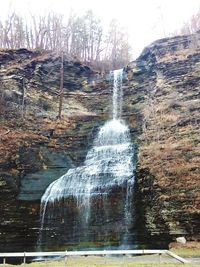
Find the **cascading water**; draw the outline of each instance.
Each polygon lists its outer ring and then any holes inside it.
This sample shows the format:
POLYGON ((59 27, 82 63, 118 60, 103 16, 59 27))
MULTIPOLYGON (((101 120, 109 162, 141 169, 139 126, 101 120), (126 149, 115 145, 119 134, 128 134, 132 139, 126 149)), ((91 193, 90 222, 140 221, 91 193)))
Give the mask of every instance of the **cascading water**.
POLYGON ((132 199, 132 191, 134 180, 134 167, 133 160, 134 150, 130 140, 130 136, 129 129, 121 119, 122 105, 122 70, 113 71, 113 119, 105 123, 100 129, 94 141, 93 147, 89 150, 86 157, 83 166, 68 170, 67 173, 49 185, 41 199, 41 227, 39 240, 38 242, 41 250, 43 244, 50 243, 59 246, 63 244, 70 243, 102 242, 107 243, 116 241, 118 245, 127 245, 128 241, 129 231, 132 221, 132 209, 131 205, 132 199))

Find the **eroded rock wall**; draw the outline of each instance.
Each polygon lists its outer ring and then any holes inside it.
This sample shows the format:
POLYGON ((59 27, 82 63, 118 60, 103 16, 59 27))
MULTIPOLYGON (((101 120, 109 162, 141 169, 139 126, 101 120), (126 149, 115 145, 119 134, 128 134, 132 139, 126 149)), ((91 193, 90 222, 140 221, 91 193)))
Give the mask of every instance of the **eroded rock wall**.
POLYGON ((99 73, 80 63, 64 58, 64 93, 62 115, 62 119, 57 119, 58 113, 61 59, 59 55, 37 51, 33 52, 24 49, 12 50, 0 51, 0 116, 1 120, 0 137, 0 183, 1 197, 0 240, 1 250, 22 250, 25 243, 28 250, 33 250, 37 240, 39 223, 39 205, 40 199, 46 188, 52 181, 58 178, 70 168, 81 164, 100 124, 109 117, 110 86, 108 81, 102 78, 99 73))
POLYGON ((199 143, 200 123, 200 42, 200 38, 199 34, 187 36, 181 36, 157 41, 145 49, 137 60, 129 64, 127 68, 129 80, 129 86, 134 90, 139 90, 144 93, 145 97, 142 108, 140 110, 142 118, 142 133, 139 137, 138 142, 139 151, 138 156, 137 180, 139 204, 138 204, 143 211, 145 227, 148 232, 153 236, 164 234, 172 236, 185 236, 189 239, 194 239, 199 238, 200 220, 200 181, 199 177, 200 169, 200 147, 199 143))
MULTIPOLYGON (((25 49, 9 50, 0 51, 0 117, 1 121, 0 136, 0 168, 1 209, 2 215, 0 219, 1 229, 0 245, 2 250, 9 251, 18 250, 23 251, 26 243, 26 250, 33 250, 38 238, 40 198, 49 184, 66 172, 69 168, 78 166, 82 164, 99 127, 107 120, 112 117, 112 86, 109 81, 109 74, 102 74, 95 71, 81 63, 64 57, 64 93, 62 113, 62 118, 58 120, 60 78, 61 56, 52 53, 37 51, 29 51, 25 49)), ((128 109, 123 116, 132 126, 133 140, 138 130, 138 114, 131 111, 132 105, 128 109)), ((128 105, 131 90, 126 85, 124 96, 128 105)))
MULTIPOLYGON (((62 119, 57 118, 58 114, 61 56, 47 52, 31 51, 21 49, 0 51, 0 190, 1 216, 0 243, 1 251, 24 250, 24 244, 27 250, 33 250, 37 240, 39 224, 39 210, 40 198, 48 184, 59 177, 69 169, 82 163, 99 127, 103 122, 111 117, 112 95, 112 89, 107 74, 101 74, 80 63, 64 57, 64 93, 62 119)), ((125 68, 123 116, 131 129, 132 139, 138 149, 138 157, 135 201, 137 208, 140 233, 153 237, 162 235, 171 239, 176 236, 184 235, 189 239, 197 239, 199 234, 199 221, 200 203, 199 186, 199 97, 200 59, 199 34, 189 36, 184 36, 160 40, 147 47, 136 61, 132 62, 125 68)))

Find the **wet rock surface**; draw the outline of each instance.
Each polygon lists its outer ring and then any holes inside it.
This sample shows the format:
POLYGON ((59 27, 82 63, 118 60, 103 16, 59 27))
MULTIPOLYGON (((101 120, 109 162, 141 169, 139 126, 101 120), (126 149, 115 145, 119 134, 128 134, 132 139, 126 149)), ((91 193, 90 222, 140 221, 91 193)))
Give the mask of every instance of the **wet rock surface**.
MULTIPOLYGON (((68 58, 64 58, 64 93, 62 119, 58 119, 60 72, 61 59, 59 55, 45 52, 21 49, 0 51, 0 190, 1 215, 0 220, 0 243, 1 251, 15 251, 34 250, 36 245, 38 236, 40 195, 45 191, 47 185, 64 173, 72 166, 80 166, 93 142, 98 129, 110 116, 112 101, 112 89, 107 76, 92 70, 80 62, 76 62, 68 58)), ((198 239, 199 233, 200 194, 199 189, 199 122, 200 42, 199 34, 189 36, 185 36, 159 40, 147 47, 136 61, 132 62, 125 68, 124 89, 123 117, 130 127, 132 139, 138 149, 138 161, 135 200, 138 211, 138 228, 143 240, 161 238, 171 240, 178 236, 184 236, 188 239, 198 239)))
POLYGON ((81 164, 84 160, 88 149, 91 145, 98 128, 108 117, 110 86, 108 81, 102 79, 101 75, 79 62, 64 59, 64 92, 62 118, 58 119, 60 72, 61 59, 58 55, 36 51, 32 52, 24 49, 18 50, 8 50, 0 52, 0 60, 1 64, 0 73, 0 116, 1 120, 0 137, 0 159, 1 217, 0 221, 1 227, 0 233, 1 237, 0 245, 2 251, 24 251, 24 246, 29 250, 34 250, 37 243, 39 224, 39 209, 41 196, 49 184, 58 178, 70 168, 81 164))

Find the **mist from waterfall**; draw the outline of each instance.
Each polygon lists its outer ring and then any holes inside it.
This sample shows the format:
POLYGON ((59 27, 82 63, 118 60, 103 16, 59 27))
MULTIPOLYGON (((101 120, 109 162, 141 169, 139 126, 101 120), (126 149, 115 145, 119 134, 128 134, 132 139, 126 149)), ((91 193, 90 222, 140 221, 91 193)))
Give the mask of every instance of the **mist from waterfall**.
POLYGON ((40 247, 49 234, 51 237, 62 236, 55 232, 62 228, 67 237, 65 239, 77 240, 78 243, 84 240, 90 241, 94 240, 98 240, 104 237, 104 240, 109 241, 111 234, 114 236, 118 230, 120 235, 119 245, 126 245, 132 221, 132 209, 131 205, 132 199, 132 191, 134 180, 134 172, 135 166, 133 162, 134 151, 130 137, 130 132, 128 127, 121 118, 123 93, 122 88, 122 80, 123 70, 117 70, 112 72, 113 78, 113 109, 112 113, 113 119, 105 123, 100 129, 93 143, 92 147, 88 152, 85 160, 82 166, 72 169, 49 185, 41 199, 41 213, 40 217, 41 223, 40 236, 38 242, 40 247), (109 222, 113 215, 116 220, 123 220, 119 227, 109 222), (71 226, 71 231, 65 229, 71 226), (76 231, 80 232, 78 237, 76 231), (116 211, 111 210, 116 208, 116 211), (44 231, 46 238, 44 238, 44 231), (121 202, 117 199, 120 198, 121 202))

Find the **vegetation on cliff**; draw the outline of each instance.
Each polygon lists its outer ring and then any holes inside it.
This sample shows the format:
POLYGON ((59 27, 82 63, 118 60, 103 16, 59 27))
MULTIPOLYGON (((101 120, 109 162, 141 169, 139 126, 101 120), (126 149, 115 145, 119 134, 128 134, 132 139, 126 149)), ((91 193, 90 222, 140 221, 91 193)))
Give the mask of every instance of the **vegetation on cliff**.
MULTIPOLYGON (((111 90, 106 75, 96 72, 79 61, 73 61, 64 55, 63 68, 63 93, 62 120, 58 119, 60 85, 60 75, 61 57, 54 53, 19 49, 17 50, 0 50, 0 118, 1 122, 0 137, 0 183, 1 195, 0 200, 2 209, 1 214, 1 240, 2 248, 8 251, 14 249, 3 244, 9 244, 16 239, 27 244, 27 249, 32 250, 38 235, 39 199, 46 186, 60 174, 71 166, 80 164, 83 160, 99 125, 109 117, 111 96, 111 90), (50 180, 46 178, 49 169, 56 169, 50 180), (32 194, 38 182, 40 193, 32 194), (28 195, 34 196, 28 202, 24 202, 28 195), (60 161, 53 165, 55 157, 60 161), (65 155, 64 161, 60 153, 65 155), (64 166, 63 161, 69 163, 64 166), (48 157, 53 154, 53 158, 48 157)), ((170 38, 160 40, 147 47, 136 61, 130 63, 126 69, 127 75, 124 79, 124 97, 123 116, 131 128, 132 139, 137 140, 138 150, 137 185, 138 190, 137 194, 145 229, 152 235, 167 235, 171 237, 186 235, 188 239, 199 239, 199 231, 200 198, 199 191, 199 98, 199 70, 200 62, 199 33, 194 35, 170 38)), ((22 249, 19 244, 13 243, 14 248, 22 249)))
POLYGON ((170 38, 157 41, 145 49, 136 62, 135 67, 131 67, 129 72, 131 83, 136 90, 142 86, 146 88, 145 98, 145 102, 141 111, 143 115, 142 129, 142 133, 139 137, 138 172, 138 180, 142 201, 145 207, 145 220, 151 234, 162 233, 169 233, 173 235, 185 235, 189 237, 198 238, 199 232, 200 204, 200 194, 199 190, 200 186, 199 173, 200 159, 199 155, 200 148, 199 144, 200 122, 199 112, 200 108, 199 95, 199 69, 200 59, 199 34, 170 38))
POLYGON ((80 164, 84 160, 89 144, 89 139, 95 131, 97 125, 108 117, 109 107, 108 89, 109 85, 107 81, 102 79, 101 75, 80 62, 71 60, 64 56, 63 69, 63 91, 62 119, 58 119, 59 110, 60 74, 61 58, 53 53, 20 49, 18 50, 0 50, 0 119, 1 123, 0 134, 0 157, 1 219, 1 247, 7 251, 20 249, 20 244, 26 242, 28 250, 33 250, 38 231, 39 199, 50 182, 64 174, 71 166, 80 164), (15 239, 17 243, 12 243, 14 247, 8 245, 15 239), (24 199, 28 200, 29 204, 23 203, 24 199))
POLYGON ((1 19, 0 22, 0 48, 5 49, 15 49, 26 48, 30 50, 36 49, 48 51, 53 51, 59 54, 63 53, 75 60, 80 60, 94 66, 99 69, 104 70, 121 68, 127 64, 130 60, 131 52, 130 54, 131 49, 128 41, 128 37, 126 31, 120 27, 119 23, 115 19, 111 20, 110 24, 107 30, 104 29, 100 20, 93 14, 92 10, 88 10, 83 16, 78 15, 73 12, 70 15, 67 20, 62 14, 55 14, 50 13, 44 16, 39 16, 33 15, 26 19, 14 12, 8 15, 5 20, 1 19))

